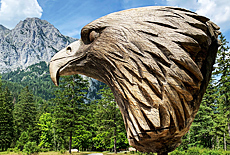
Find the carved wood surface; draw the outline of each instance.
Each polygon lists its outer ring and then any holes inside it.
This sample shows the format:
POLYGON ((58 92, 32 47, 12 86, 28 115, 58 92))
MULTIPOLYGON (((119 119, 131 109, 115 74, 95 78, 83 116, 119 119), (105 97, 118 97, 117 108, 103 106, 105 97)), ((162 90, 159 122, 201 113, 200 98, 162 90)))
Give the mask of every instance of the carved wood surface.
POLYGON ((50 64, 50 71, 51 77, 55 84, 58 85, 58 77, 62 75, 81 74, 92 77, 109 85, 113 92, 122 114, 126 128, 128 138, 130 145, 143 152, 153 152, 164 153, 172 151, 180 144, 182 136, 188 131, 197 111, 211 75, 212 68, 216 55, 218 44, 219 27, 213 23, 207 18, 187 10, 181 8, 171 7, 146 7, 127 10, 110 14, 94 21, 85 26, 81 32, 81 39, 71 44, 53 57, 50 64))

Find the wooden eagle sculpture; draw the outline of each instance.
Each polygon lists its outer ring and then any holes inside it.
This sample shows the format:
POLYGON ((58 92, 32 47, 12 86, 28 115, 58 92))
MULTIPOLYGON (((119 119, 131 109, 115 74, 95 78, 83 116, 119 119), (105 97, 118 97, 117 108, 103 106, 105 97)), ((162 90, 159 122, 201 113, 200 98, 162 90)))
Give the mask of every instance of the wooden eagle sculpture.
POLYGON ((185 9, 174 7, 167 7, 153 6, 127 10, 113 13, 95 20, 82 28, 81 33, 81 39, 71 44, 53 56, 50 62, 50 76, 56 86, 60 75, 82 74, 96 79, 109 85, 114 95, 123 117, 127 133, 127 137, 130 145, 143 152, 155 152, 162 154, 172 151, 181 143, 181 138, 189 129, 199 108, 200 103, 204 94, 210 78, 218 47, 218 35, 220 34, 219 27, 207 18, 185 9))

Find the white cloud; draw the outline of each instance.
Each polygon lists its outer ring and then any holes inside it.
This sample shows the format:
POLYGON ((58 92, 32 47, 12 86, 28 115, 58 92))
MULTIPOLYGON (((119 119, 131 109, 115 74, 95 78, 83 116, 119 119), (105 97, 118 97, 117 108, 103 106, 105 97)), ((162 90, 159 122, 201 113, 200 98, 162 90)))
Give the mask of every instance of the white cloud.
POLYGON ((181 0, 167 0, 167 5, 177 6, 179 7, 183 7, 194 11, 200 15, 201 15, 205 16, 209 18, 219 26, 221 27, 221 31, 225 31, 230 30, 230 1, 228 0, 185 0, 187 1, 181 0))
POLYGON ((1 0, 0 13, 0 24, 1 24, 11 29, 14 28, 17 23, 21 20, 23 20, 28 17, 36 17, 40 18, 42 14, 42 9, 39 5, 37 1, 38 0, 1 0))
POLYGON ((193 10, 195 8, 199 7, 198 2, 197 4, 197 0, 167 0, 167 5, 181 7, 189 9, 189 10, 193 10))

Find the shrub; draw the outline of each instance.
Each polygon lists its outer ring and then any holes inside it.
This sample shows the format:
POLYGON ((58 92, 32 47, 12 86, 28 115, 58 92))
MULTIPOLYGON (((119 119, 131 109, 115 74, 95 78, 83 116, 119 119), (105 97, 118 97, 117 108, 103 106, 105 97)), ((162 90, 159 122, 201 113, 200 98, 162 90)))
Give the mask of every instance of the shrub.
POLYGON ((217 150, 211 150, 207 152, 207 155, 223 155, 224 153, 224 152, 217 150))
POLYGON ((20 151, 18 147, 15 147, 13 150, 13 152, 17 153, 21 152, 20 151))
POLYGON ((40 152, 49 152, 50 150, 51 149, 45 148, 40 148, 40 152))
POLYGON ((130 151, 130 154, 134 154, 135 152, 134 151, 130 151))
POLYGON ((230 151, 226 151, 225 154, 226 155, 230 155, 230 151))
POLYGON ((185 152, 184 151, 174 150, 174 151, 169 154, 171 155, 185 155, 185 152))
POLYGON ((36 144, 36 142, 30 142, 30 141, 26 143, 24 147, 23 152, 24 152, 28 155, 31 155, 33 153, 38 153, 39 152, 39 148, 36 144))
POLYGON ((61 154, 65 154, 66 153, 66 149, 64 148, 63 147, 60 151, 61 154))
POLYGON ((198 147, 192 147, 187 150, 187 155, 201 155, 202 153, 202 149, 198 147))
POLYGON ((15 150, 12 148, 8 148, 7 151, 8 155, 10 153, 8 152, 13 152, 15 150))

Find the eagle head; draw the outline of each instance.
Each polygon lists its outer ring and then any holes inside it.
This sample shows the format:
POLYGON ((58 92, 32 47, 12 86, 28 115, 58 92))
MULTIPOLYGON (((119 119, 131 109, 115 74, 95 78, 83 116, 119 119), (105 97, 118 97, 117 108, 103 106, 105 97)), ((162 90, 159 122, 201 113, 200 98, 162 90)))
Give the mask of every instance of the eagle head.
POLYGON ((130 145, 143 152, 154 152, 163 153, 172 151, 180 144, 182 136, 188 131, 198 109, 203 95, 205 91, 210 78, 218 46, 219 27, 207 18, 190 11, 181 8, 171 7, 144 7, 113 13, 96 20, 83 27, 81 31, 81 39, 71 44, 53 56, 50 63, 50 75, 55 85, 58 85, 59 76, 77 74, 82 74, 96 79, 109 85, 114 95, 123 117, 130 145))

